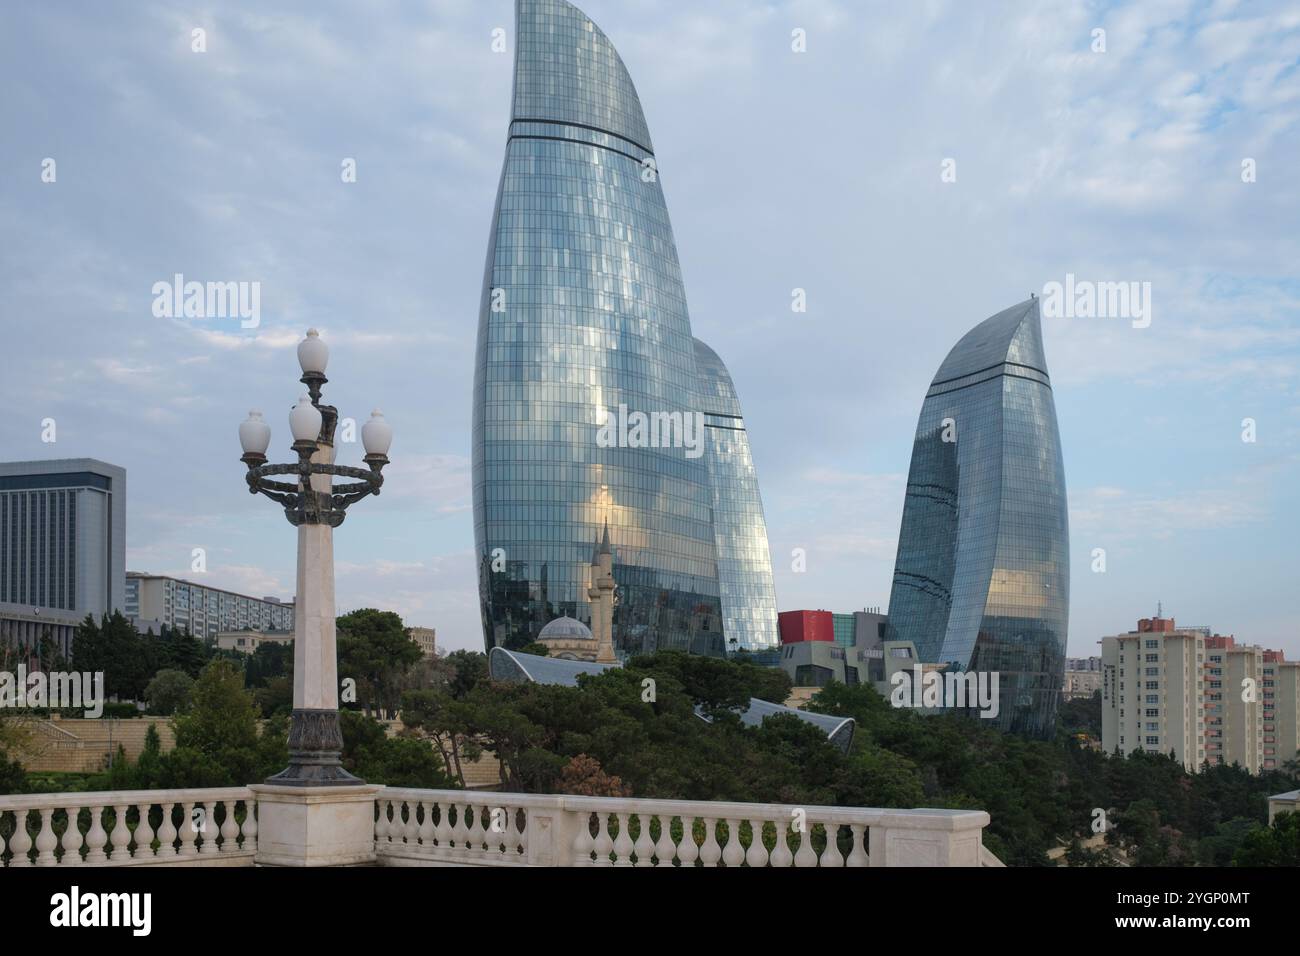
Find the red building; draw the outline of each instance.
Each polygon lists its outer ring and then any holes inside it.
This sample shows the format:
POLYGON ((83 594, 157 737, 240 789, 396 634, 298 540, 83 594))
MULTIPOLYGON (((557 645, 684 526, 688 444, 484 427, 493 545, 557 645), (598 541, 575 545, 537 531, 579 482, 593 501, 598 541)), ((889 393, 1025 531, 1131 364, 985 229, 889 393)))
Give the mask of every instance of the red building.
POLYGON ((832 612, 821 610, 798 610, 778 613, 779 632, 782 644, 799 643, 809 641, 834 642, 834 625, 832 612))

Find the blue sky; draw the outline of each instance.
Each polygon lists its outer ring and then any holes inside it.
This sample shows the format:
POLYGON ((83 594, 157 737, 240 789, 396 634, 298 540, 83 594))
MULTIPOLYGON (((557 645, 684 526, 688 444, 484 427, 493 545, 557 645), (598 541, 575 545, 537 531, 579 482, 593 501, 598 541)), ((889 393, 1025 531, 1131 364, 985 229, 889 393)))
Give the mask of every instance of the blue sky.
MULTIPOLYGON (((683 267, 695 333, 723 356, 739 388, 765 500, 780 607, 848 610, 887 603, 911 439, 926 387, 952 344, 975 323, 1063 277, 1152 283, 1153 322, 1143 330, 1122 319, 1044 319, 1044 336, 1062 434, 1071 517, 1071 654, 1094 653, 1095 641, 1156 610, 1300 656, 1300 545, 1300 15, 1292 4, 1145 0, 1139 4, 909 2, 902 3, 590 0, 583 6, 620 49, 646 109, 683 267), (808 313, 790 312, 793 288, 807 289, 808 313), (791 572, 791 549, 807 550, 807 572, 791 572), (1089 569, 1096 547, 1107 549, 1106 574, 1089 569), (791 52, 793 29, 807 31, 807 53, 791 52), (1257 441, 1240 440, 1245 417, 1256 419, 1257 441), (956 160, 956 182, 939 178, 946 158, 956 160), (1256 182, 1241 182, 1245 158, 1255 160, 1256 182), (1106 30, 1106 52, 1092 51, 1095 28, 1106 30)), ((336 536, 339 610, 378 605, 437 629, 442 647, 480 647, 469 489, 470 390, 483 259, 509 118, 513 20, 510 0, 432 0, 420 3, 89 3, 5 5, 0 32, 0 293, 4 298, 3 458, 97 456, 128 468, 128 567, 188 576, 193 547, 207 550, 207 582, 259 594, 293 594, 294 534, 275 505, 245 492, 235 427, 251 406, 264 410, 282 452, 299 387, 293 345, 313 325, 333 347, 327 398, 358 421, 380 406, 397 431, 385 494, 358 506, 336 536), (194 280, 260 282, 262 323, 155 318, 151 288, 179 272, 194 280), (357 160, 357 182, 341 182, 343 159, 357 160), (57 442, 41 442, 42 419, 57 422, 57 442), (491 50, 496 27, 506 30, 508 53, 491 50), (193 29, 206 30, 206 53, 192 52, 193 29), (56 160, 56 182, 41 182, 44 159, 56 160)))

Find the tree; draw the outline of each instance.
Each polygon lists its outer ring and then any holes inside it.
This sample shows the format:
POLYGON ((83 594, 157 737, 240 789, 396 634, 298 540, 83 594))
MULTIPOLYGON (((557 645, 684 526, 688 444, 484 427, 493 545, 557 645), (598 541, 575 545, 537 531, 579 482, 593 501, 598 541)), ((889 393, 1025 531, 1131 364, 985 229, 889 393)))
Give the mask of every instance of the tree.
POLYGON ((1270 827, 1258 827, 1247 834, 1240 849, 1236 853, 1233 860, 1234 866, 1300 867, 1300 814, 1285 812, 1277 814, 1270 827))
POLYGON ((627 797, 632 795, 630 788, 617 777, 605 773, 597 760, 585 754, 578 754, 570 759, 561 772, 559 780, 559 789, 561 793, 584 796, 607 797, 627 797))
POLYGON ((444 771, 444 766, 427 741, 409 737, 389 737, 384 727, 370 717, 355 711, 341 711, 340 719, 344 744, 342 762, 345 769, 370 783, 381 783, 389 786, 434 789, 448 789, 453 783, 444 771))
POLYGON ((402 676, 422 657, 419 646, 412 641, 399 616, 393 612, 362 608, 337 619, 339 678, 351 678, 357 681, 358 701, 368 715, 372 708, 378 708, 385 715, 396 711, 400 702, 402 676))
POLYGON ((161 785, 167 787, 242 786, 283 769, 287 762, 284 722, 272 723, 260 735, 257 724, 258 712, 250 693, 244 689, 243 673, 230 661, 215 658, 203 669, 193 688, 190 709, 173 719, 177 747, 163 758, 160 770, 161 785))
POLYGON ((183 671, 171 669, 159 670, 145 688, 144 695, 151 713, 169 716, 185 709, 189 703, 195 682, 183 671))

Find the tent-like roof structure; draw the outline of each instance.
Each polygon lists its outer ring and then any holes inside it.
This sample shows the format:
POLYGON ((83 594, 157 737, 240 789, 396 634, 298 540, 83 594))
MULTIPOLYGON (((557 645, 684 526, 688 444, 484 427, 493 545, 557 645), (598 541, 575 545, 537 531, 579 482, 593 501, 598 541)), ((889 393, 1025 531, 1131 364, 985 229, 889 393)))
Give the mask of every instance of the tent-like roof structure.
MULTIPOLYGON (((520 683, 532 682, 544 684, 577 687, 579 675, 600 673, 616 665, 551 658, 517 652, 501 647, 494 647, 488 655, 489 673, 492 679, 505 682, 520 683)), ((760 726, 767 717, 777 714, 788 714, 822 729, 831 743, 844 753, 848 753, 855 727, 854 719, 803 711, 751 697, 748 708, 738 715, 743 725, 753 727, 760 726)), ((702 719, 712 722, 697 706, 695 713, 702 719)))

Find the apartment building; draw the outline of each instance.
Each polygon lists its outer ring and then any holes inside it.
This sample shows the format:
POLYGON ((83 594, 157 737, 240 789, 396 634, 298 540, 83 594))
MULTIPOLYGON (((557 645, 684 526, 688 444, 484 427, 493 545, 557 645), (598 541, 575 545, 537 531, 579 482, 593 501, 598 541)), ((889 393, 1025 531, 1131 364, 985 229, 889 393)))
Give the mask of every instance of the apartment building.
POLYGON ((163 628, 188 630, 190 634, 203 639, 216 637, 218 633, 251 630, 269 632, 294 630, 294 604, 271 597, 257 598, 172 577, 127 571, 126 582, 125 614, 141 632, 151 629, 157 634, 163 628))
POLYGON ((1234 636, 1217 635, 1207 627, 1179 628, 1172 618, 1140 619, 1136 631, 1102 638, 1103 749, 1127 754, 1137 749, 1173 754, 1192 772, 1204 764, 1236 763, 1254 774, 1271 769, 1292 758, 1299 740, 1295 715, 1300 669, 1294 662, 1284 662, 1281 652, 1236 643, 1234 636))

